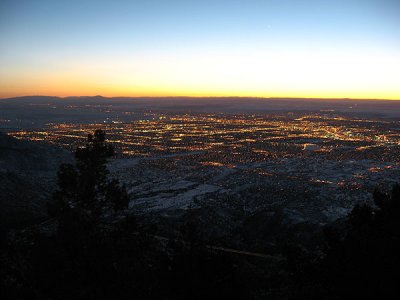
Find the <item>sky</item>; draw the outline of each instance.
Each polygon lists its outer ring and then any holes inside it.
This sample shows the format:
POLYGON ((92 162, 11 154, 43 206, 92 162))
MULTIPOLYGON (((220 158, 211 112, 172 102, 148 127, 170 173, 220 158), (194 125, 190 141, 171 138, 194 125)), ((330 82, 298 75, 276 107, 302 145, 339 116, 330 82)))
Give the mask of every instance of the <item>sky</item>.
POLYGON ((400 99, 400 0, 241 0, 204 0, 200 1, 178 0, 107 1, 103 0, 0 0, 0 98, 29 95, 77 96, 82 95, 124 96, 226 96, 400 99))

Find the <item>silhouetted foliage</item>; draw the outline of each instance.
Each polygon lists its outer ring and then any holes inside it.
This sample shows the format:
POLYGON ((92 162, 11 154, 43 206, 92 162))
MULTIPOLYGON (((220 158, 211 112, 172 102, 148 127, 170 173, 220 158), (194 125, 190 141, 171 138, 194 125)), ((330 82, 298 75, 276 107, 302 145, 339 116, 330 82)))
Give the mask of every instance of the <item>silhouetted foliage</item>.
POLYGON ((75 154, 76 160, 76 166, 69 164, 62 164, 58 172, 58 180, 59 190, 54 193, 53 200, 49 206, 49 213, 54 216, 71 215, 75 215, 79 214, 81 218, 91 221, 96 220, 112 210, 117 211, 127 208, 129 198, 125 188, 119 184, 118 180, 114 179, 108 179, 109 172, 106 166, 107 161, 114 153, 112 146, 106 143, 105 138, 105 133, 100 130, 96 130, 94 135, 89 134, 86 145, 77 149, 75 154))
POLYGON ((390 193, 384 193, 378 190, 373 193, 376 209, 362 204, 355 206, 349 216, 348 227, 342 235, 336 233, 336 238, 328 238, 329 248, 326 256, 321 265, 321 271, 325 280, 325 296, 329 295, 333 299, 396 299, 400 291, 397 286, 399 278, 398 273, 400 265, 400 185, 395 185, 390 193))

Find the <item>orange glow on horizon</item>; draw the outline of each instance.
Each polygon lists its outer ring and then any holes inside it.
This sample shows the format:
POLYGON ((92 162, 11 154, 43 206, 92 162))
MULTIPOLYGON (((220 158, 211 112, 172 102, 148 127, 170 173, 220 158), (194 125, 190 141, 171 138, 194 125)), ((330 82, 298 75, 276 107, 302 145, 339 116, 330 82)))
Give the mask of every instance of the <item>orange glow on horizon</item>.
POLYGON ((328 98, 379 99, 400 100, 399 1, 311 1, 304 3, 291 1, 189 1, 98 1, 7 1, 1 7, 2 26, 0 32, 2 43, 0 49, 0 98, 34 95, 49 95, 62 96, 101 95, 109 97, 165 97, 172 96, 205 97, 328 98))
POLYGON ((71 96, 92 95, 136 97, 190 96, 197 97, 241 97, 322 98, 393 99, 400 100, 400 57, 393 53, 385 58, 375 53, 361 53, 353 51, 316 50, 312 53, 305 49, 296 52, 264 49, 245 49, 235 52, 228 52, 221 50, 183 53, 154 53, 121 57, 98 57, 51 61, 51 66, 40 66, 35 69, 23 68, 7 68, 0 70, 0 98, 28 95, 38 95, 71 96))
POLYGON ((85 96, 96 96, 98 95, 109 98, 127 97, 138 98, 152 98, 150 97, 159 98, 178 97, 197 98, 228 97, 249 98, 262 98, 269 99, 267 98, 277 99, 281 98, 283 99, 287 98, 300 99, 344 99, 377 100, 385 100, 400 101, 400 96, 388 94, 370 95, 372 94, 359 94, 357 93, 353 95, 336 93, 328 94, 309 94, 293 93, 269 94, 236 93, 236 94, 231 93, 213 92, 215 93, 193 92, 194 93, 184 92, 179 93, 177 92, 150 92, 146 93, 134 92, 117 92, 113 93, 103 92, 93 93, 93 90, 84 90, 80 92, 65 92, 61 93, 57 91, 23 93, 23 94, 15 92, 15 93, 0 94, 0 99, 14 98, 28 96, 51 96, 63 98, 85 96))
POLYGON ((338 99, 391 100, 400 100, 400 93, 364 92, 338 92, 333 91, 328 93, 315 91, 303 92, 292 91, 266 92, 236 91, 237 92, 204 90, 202 91, 191 90, 159 89, 155 88, 153 89, 137 88, 134 90, 128 89, 106 88, 102 89, 100 88, 82 87, 78 88, 70 87, 64 90, 58 89, 29 89, 22 94, 18 88, 13 91, 8 91, 0 94, 0 99, 27 96, 50 96, 63 97, 86 96, 94 96, 99 95, 110 98, 117 97, 195 97, 232 97, 265 98, 293 98, 316 99, 338 99))

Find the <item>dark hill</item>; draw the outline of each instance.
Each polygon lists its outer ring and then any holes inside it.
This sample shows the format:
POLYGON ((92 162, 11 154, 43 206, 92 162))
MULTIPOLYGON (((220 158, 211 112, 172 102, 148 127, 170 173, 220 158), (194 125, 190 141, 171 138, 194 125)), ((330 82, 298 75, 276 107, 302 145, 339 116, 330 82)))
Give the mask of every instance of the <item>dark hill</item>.
POLYGON ((22 226, 31 224, 42 219, 46 216, 46 202, 55 185, 55 177, 59 164, 63 162, 71 162, 72 155, 63 150, 47 144, 20 140, 13 138, 0 132, 0 221, 1 225, 9 227, 22 226))

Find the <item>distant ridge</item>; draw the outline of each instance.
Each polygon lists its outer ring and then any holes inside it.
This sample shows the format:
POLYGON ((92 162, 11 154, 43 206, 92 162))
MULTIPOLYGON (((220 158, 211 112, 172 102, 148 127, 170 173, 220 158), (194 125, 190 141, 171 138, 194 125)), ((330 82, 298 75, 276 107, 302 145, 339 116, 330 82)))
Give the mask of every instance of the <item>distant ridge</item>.
POLYGON ((53 96, 30 96, 10 98, 0 100, 0 119, 15 120, 14 124, 4 122, 3 126, 21 126, 21 120, 25 121, 24 126, 36 126, 52 122, 59 122, 63 120, 67 122, 83 122, 102 121, 108 118, 128 118, 131 114, 124 115, 123 112, 156 111, 160 112, 191 113, 262 113, 285 112, 291 111, 314 112, 325 110, 378 117, 400 118, 400 101, 371 99, 349 99, 285 98, 235 97, 106 97, 97 95, 92 96, 57 97, 53 96), (112 106, 111 110, 102 108, 100 106, 112 106))
POLYGON ((133 97, 125 96, 118 96, 106 97, 101 95, 89 96, 70 96, 62 97, 58 96, 36 95, 28 95, 24 96, 4 98, 0 98, 0 102, 3 101, 9 101, 16 100, 14 101, 28 100, 35 101, 52 100, 56 101, 63 100, 131 100, 145 99, 152 100, 160 100, 164 99, 169 100, 173 99, 176 100, 209 100, 213 99, 218 100, 243 100, 247 99, 258 100, 285 100, 292 101, 290 100, 303 101, 400 101, 400 99, 388 99, 366 98, 313 98, 291 97, 257 97, 235 96, 153 96, 131 96, 133 97))

